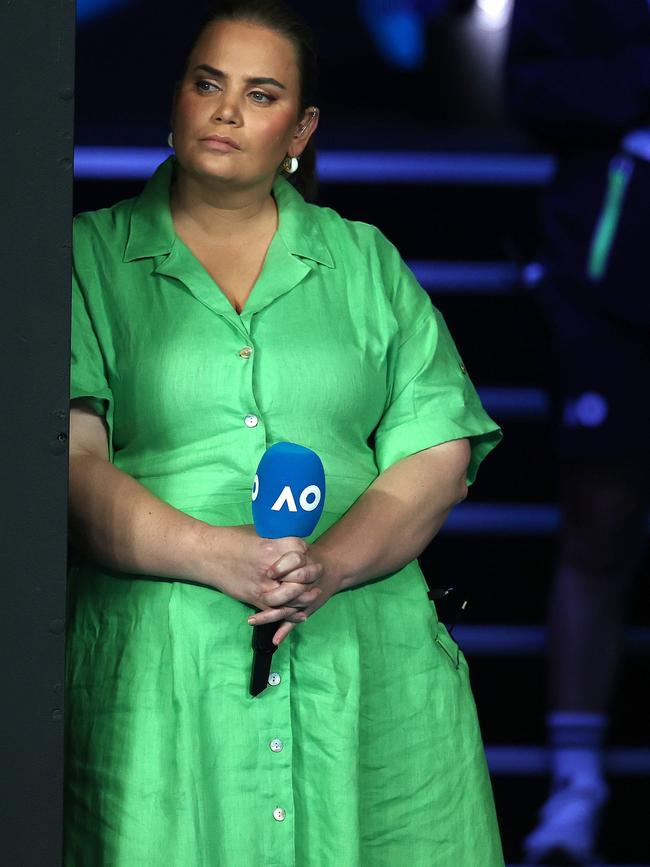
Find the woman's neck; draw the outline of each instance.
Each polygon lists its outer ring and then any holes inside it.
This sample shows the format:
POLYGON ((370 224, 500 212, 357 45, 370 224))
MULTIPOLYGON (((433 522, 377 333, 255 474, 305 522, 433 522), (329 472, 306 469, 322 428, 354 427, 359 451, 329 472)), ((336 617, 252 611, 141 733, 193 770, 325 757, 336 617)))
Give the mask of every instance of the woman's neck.
POLYGON ((175 226, 202 238, 223 244, 236 243, 243 238, 257 235, 272 223, 277 227, 278 214, 274 197, 268 188, 229 189, 227 184, 209 184, 182 171, 177 166, 170 189, 170 207, 175 226))

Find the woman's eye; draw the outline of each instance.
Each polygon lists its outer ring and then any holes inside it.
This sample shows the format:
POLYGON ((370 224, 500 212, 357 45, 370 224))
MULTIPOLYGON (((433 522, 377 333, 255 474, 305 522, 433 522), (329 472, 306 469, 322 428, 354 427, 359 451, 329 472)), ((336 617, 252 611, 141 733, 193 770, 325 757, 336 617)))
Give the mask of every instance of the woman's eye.
POLYGON ((201 80, 196 82, 196 86, 199 91, 204 92, 211 92, 209 89, 217 86, 215 84, 206 80, 201 80))
MULTIPOLYGON (((260 96, 269 101, 270 102, 274 101, 274 98, 262 92, 258 91, 255 91, 250 95, 255 96, 260 96)), ((260 102, 263 100, 255 99, 252 101, 256 101, 260 102)))

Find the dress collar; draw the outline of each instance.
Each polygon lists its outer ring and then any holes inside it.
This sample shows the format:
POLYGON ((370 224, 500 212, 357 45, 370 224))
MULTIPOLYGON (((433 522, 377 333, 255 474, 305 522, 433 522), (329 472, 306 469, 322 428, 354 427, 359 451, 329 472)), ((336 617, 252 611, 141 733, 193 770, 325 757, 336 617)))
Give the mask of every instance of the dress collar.
MULTIPOLYGON (((136 198, 130 218, 129 234, 122 260, 129 262, 136 259, 163 255, 171 252, 176 237, 169 204, 169 192, 175 161, 173 154, 161 164, 147 182, 141 194, 136 198)), ((334 269, 335 264, 318 219, 316 210, 305 202, 302 196, 282 175, 278 175, 273 184, 273 193, 277 204, 279 217, 278 232, 289 252, 299 257, 313 260, 334 269)))

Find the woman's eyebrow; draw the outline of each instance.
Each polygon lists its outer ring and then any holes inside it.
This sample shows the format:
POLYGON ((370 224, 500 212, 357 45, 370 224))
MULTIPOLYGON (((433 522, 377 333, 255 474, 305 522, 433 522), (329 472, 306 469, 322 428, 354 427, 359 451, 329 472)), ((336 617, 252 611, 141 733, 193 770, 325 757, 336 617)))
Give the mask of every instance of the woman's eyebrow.
MULTIPOLYGON (((286 91, 287 87, 272 77, 250 77, 244 80, 248 84, 255 85, 272 84, 286 91)), ((226 79, 229 77, 226 73, 207 64, 201 64, 195 67, 194 71, 202 70, 215 77, 226 79)))

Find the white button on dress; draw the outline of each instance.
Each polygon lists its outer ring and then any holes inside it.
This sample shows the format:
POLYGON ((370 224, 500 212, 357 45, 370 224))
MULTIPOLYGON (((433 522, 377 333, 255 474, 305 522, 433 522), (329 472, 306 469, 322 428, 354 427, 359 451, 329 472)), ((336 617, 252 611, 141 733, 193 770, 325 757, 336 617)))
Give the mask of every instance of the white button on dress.
POLYGON ((282 821, 286 818, 286 813, 283 808, 277 807, 273 812, 273 817, 278 821, 282 821))
POLYGON ((269 685, 274 686, 279 685, 281 681, 281 677, 279 673, 275 672, 271 672, 269 675, 268 680, 269 685))
POLYGON ((276 738, 271 741, 269 745, 271 750, 275 752, 280 752, 283 748, 283 742, 279 739, 276 738))
POLYGON ((252 355, 253 351, 252 347, 248 346, 246 346, 239 350, 239 356, 244 359, 248 359, 252 355))
POLYGON ((247 427, 252 428, 257 426, 259 420, 257 416, 252 414, 250 414, 245 417, 244 422, 247 427))

